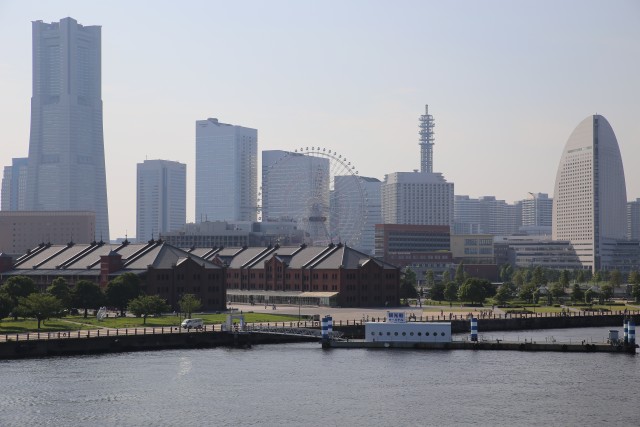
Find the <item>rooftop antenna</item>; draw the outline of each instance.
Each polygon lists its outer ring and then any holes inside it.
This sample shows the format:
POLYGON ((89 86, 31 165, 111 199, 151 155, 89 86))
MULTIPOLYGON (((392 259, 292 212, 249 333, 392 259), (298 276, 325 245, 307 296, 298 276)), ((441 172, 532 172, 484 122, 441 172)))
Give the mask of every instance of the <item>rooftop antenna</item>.
POLYGON ((433 128, 435 127, 433 116, 428 113, 428 103, 425 107, 425 114, 420 116, 419 121, 419 143, 421 151, 420 170, 423 172, 433 173, 433 156, 434 134, 433 128))

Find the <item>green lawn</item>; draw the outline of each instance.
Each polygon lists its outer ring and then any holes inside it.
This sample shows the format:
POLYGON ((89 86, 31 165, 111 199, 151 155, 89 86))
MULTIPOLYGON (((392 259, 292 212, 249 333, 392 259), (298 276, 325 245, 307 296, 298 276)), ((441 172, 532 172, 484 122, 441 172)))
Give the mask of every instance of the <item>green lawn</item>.
MULTIPOLYGON (((115 318, 111 317, 100 320, 94 317, 83 318, 82 316, 74 316, 65 318, 71 321, 81 323, 93 325, 97 327, 118 328, 126 328, 147 326, 150 327, 179 326, 184 317, 170 315, 159 317, 148 317, 145 324, 143 318, 129 317, 121 317, 115 318)), ((255 313, 243 313, 245 321, 249 323, 266 322, 290 322, 297 321, 297 316, 282 315, 255 313)), ((227 314, 209 314, 193 313, 192 318, 202 318, 206 324, 218 324, 226 322, 227 314)))
MULTIPOLYGON (((37 320, 31 319, 20 319, 16 321, 9 319, 0 320, 0 334, 22 333, 29 332, 33 332, 37 331, 37 320)), ((60 319, 52 319, 41 322, 41 327, 40 332, 51 332, 76 330, 93 329, 92 327, 66 322, 60 319)))
POLYGON ((532 313, 534 312, 539 313, 562 313, 562 307, 546 306, 524 306, 521 308, 502 308, 503 311, 508 312, 526 310, 532 313))

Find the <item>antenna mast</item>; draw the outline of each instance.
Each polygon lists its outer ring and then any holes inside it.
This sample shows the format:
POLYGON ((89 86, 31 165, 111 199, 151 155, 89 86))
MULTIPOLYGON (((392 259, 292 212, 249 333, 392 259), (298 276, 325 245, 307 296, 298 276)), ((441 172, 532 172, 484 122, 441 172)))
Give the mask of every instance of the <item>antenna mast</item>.
POLYGON ((420 167, 421 172, 426 172, 433 173, 433 161, 434 129, 435 125, 433 116, 428 113, 428 103, 425 107, 425 114, 420 116, 419 121, 419 137, 420 135, 419 143, 421 150, 421 160, 420 167))

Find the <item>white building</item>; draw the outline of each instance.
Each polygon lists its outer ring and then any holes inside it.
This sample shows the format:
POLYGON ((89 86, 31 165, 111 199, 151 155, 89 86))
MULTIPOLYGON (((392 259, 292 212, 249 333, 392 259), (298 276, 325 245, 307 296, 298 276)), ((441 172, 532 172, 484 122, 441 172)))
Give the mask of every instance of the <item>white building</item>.
POLYGON ((141 243, 146 242, 153 238, 157 239, 160 234, 181 229, 186 224, 186 165, 175 161, 159 160, 147 160, 137 164, 137 202, 136 217, 137 221, 136 234, 137 241, 141 243))
POLYGON ((331 194, 332 212, 332 226, 334 230, 333 234, 337 236, 340 241, 359 251, 372 255, 375 251, 375 224, 382 224, 381 203, 381 181, 375 178, 352 175, 344 175, 334 177, 334 187, 331 194))
POLYGON ((522 209, 522 227, 547 227, 551 228, 553 215, 553 199, 548 197, 548 194, 544 193, 529 193, 530 197, 521 201, 522 209))
POLYGON ((454 199, 454 234, 480 234, 509 235, 517 232, 521 224, 521 207, 519 203, 513 204, 508 204, 503 200, 499 200, 494 196, 484 196, 477 199, 473 199, 466 195, 456 195, 454 199))
POLYGON ((105 241, 109 241, 109 228, 104 151, 101 88, 101 26, 81 26, 73 18, 64 18, 60 22, 46 23, 36 21, 32 23, 33 43, 33 93, 31 101, 31 130, 29 148, 26 209, 33 211, 91 211, 96 213, 96 235, 105 241))
POLYGON ((255 221, 257 217, 257 130, 223 123, 214 118, 196 121, 196 222, 209 221, 255 221))
POLYGON ((381 187, 382 209, 382 215, 383 223, 389 224, 440 225, 452 226, 454 217, 454 183, 448 183, 440 173, 424 173, 415 171, 413 172, 396 172, 386 175, 381 187))
POLYGON ((298 229, 304 230, 308 236, 308 243, 324 245, 332 241, 330 210, 330 162, 328 158, 319 157, 278 150, 262 151, 262 222, 295 222, 298 229))
POLYGON ((586 118, 577 126, 570 136, 564 148, 557 171, 553 204, 553 219, 552 236, 554 240, 570 241, 583 265, 594 270, 607 269, 613 262, 610 248, 616 246, 612 242, 627 238, 627 211, 626 188, 623 165, 616 137, 611 126, 603 116, 594 115, 586 118))

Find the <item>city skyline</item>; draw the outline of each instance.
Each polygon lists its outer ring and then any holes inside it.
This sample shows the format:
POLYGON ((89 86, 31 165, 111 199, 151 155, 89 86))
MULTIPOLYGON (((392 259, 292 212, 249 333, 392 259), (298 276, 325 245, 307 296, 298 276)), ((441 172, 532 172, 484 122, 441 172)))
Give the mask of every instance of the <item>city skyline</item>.
POLYGON ((196 2, 180 11, 162 4, 151 9, 146 2, 130 5, 124 15, 118 2, 108 5, 67 2, 24 4, 10 1, 0 4, 0 30, 9 39, 0 73, 4 85, 0 105, 3 150, 0 157, 2 167, 28 154, 31 84, 31 21, 55 22, 70 15, 81 24, 102 26, 102 50, 105 150, 112 238, 122 237, 135 231, 135 165, 148 157, 178 161, 188 165, 187 221, 195 220, 195 152, 193 121, 208 116, 257 129, 261 133, 258 151, 320 145, 335 150, 353 161, 361 175, 383 179, 385 174, 420 168, 418 119, 427 103, 436 121, 433 169, 455 184, 456 194, 491 195, 511 202, 525 198, 528 192, 552 194, 557 161, 573 128, 585 115, 604 114, 615 130, 626 170, 627 198, 633 200, 640 196, 640 173, 630 163, 640 156, 640 126, 635 119, 640 97, 640 45, 640 5, 630 0, 604 6, 598 2, 538 2, 527 5, 498 2, 442 4, 406 1, 390 7, 384 2, 303 4, 282 1, 274 6, 251 2, 244 5, 220 5, 196 2), (219 16, 215 26, 205 24, 213 9, 219 16), (162 30, 180 25, 182 32, 162 30), (236 31, 239 22, 243 22, 243 35, 236 31))

